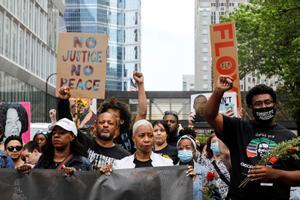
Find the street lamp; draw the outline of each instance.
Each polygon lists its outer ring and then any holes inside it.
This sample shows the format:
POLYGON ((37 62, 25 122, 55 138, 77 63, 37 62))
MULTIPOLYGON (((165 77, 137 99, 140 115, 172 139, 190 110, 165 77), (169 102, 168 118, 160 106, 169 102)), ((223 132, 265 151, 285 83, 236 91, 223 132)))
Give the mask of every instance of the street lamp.
POLYGON ((46 79, 45 92, 45 123, 47 122, 47 118, 48 112, 47 114, 48 110, 48 82, 49 80, 52 76, 57 74, 58 73, 54 73, 50 74, 46 79))

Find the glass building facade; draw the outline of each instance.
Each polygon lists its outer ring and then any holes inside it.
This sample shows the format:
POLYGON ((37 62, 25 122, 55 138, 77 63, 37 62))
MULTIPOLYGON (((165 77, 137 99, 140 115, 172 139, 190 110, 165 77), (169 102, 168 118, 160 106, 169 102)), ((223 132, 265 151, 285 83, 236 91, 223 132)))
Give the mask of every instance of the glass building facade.
POLYGON ((45 90, 46 80, 48 76, 56 71, 56 50, 58 34, 59 20, 59 16, 63 11, 63 1, 55 0, 0 0, 0 101, 12 102, 25 101, 31 102, 31 122, 43 122, 47 113, 45 113, 48 108, 56 106, 54 95, 54 91, 55 77, 49 80, 49 91, 48 100, 46 103, 45 90))
POLYGON ((140 16, 141 4, 140 0, 65 0, 64 23, 66 31, 70 32, 107 33, 109 37, 109 43, 106 80, 106 90, 111 90, 126 91, 130 89, 130 78, 134 70, 140 70, 140 46, 141 42, 140 35, 140 16))

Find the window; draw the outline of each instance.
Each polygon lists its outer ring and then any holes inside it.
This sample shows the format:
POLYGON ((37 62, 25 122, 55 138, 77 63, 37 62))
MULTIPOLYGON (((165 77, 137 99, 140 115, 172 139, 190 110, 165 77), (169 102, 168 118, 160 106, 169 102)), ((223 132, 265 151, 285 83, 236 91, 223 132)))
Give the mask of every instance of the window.
POLYGON ((10 24, 10 19, 7 15, 5 18, 5 30, 4 28, 5 34, 5 56, 9 58, 10 58, 11 54, 10 56, 11 48, 11 42, 10 42, 11 40, 10 35, 11 37, 10 24))
MULTIPOLYGON (((3 50, 3 37, 4 39, 3 35, 4 36, 3 32, 3 28, 5 27, 1 26, 0 27, 0 54, 2 54, 3 50)), ((3 14, 0 10, 0 24, 3 24, 3 14)))
POLYGON ((27 21, 26 21, 30 29, 32 29, 32 24, 34 23, 33 19, 34 21, 33 13, 32 2, 31 1, 27 1, 29 5, 28 6, 28 11, 29 15, 28 16, 27 21))
POLYGON ((208 48, 203 48, 201 49, 203 53, 207 53, 208 52, 208 48))
POLYGON ((208 39, 206 38, 202 38, 202 43, 207 44, 208 43, 208 39))
POLYGON ((17 62, 18 46, 18 25, 15 23, 13 23, 11 28, 12 40, 12 57, 13 61, 17 62))
POLYGON ((20 34, 19 49, 19 63, 23 68, 24 66, 24 51, 26 51, 24 48, 24 31, 21 27, 20 30, 20 34))
POLYGON ((201 33, 204 34, 208 34, 208 30, 206 29, 202 29, 201 33))

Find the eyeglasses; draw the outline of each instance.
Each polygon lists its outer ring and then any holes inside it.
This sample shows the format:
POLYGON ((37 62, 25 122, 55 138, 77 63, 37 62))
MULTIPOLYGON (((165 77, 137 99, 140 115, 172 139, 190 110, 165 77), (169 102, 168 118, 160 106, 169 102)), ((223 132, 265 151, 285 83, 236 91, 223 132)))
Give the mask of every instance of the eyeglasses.
POLYGON ((254 102, 253 106, 256 107, 262 107, 263 105, 263 104, 268 107, 269 106, 273 105, 274 102, 271 100, 266 100, 264 101, 258 101, 254 102))
POLYGON ((7 150, 11 152, 15 151, 14 150, 14 149, 18 152, 19 151, 24 147, 20 146, 10 146, 6 148, 8 149, 7 150))

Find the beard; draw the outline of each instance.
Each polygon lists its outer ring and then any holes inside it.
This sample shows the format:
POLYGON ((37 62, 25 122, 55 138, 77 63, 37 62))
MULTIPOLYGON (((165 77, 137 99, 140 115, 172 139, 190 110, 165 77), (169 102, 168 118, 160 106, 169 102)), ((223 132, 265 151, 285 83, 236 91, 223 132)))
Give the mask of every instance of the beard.
POLYGON ((104 141, 108 141, 113 140, 114 135, 110 133, 102 132, 100 133, 98 133, 98 138, 104 141))

